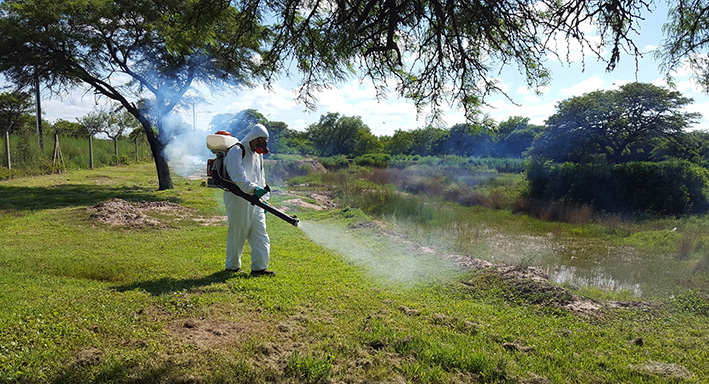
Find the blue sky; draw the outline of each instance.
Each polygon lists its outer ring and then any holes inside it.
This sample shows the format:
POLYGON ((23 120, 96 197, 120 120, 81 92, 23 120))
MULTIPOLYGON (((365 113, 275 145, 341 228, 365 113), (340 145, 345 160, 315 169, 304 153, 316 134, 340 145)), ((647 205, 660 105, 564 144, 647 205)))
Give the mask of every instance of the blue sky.
MULTIPOLYGON (((426 115, 417 115, 412 102, 396 97, 393 90, 385 100, 376 100, 373 85, 367 79, 361 82, 356 79, 318 94, 318 108, 314 111, 306 111, 304 106, 295 102, 294 80, 282 79, 269 91, 260 86, 235 93, 213 95, 208 91, 203 92, 208 101, 195 107, 195 117, 197 129, 206 131, 212 116, 222 113, 234 113, 247 108, 257 109, 270 120, 285 121, 293 129, 302 129, 317 121, 322 114, 334 112, 349 116, 360 116, 376 135, 390 135, 397 129, 407 130, 424 127, 426 115)), ((666 86, 650 51, 662 41, 661 27, 666 17, 667 9, 656 9, 653 14, 646 15, 646 20, 641 26, 640 35, 635 41, 639 48, 648 54, 638 62, 637 75, 635 57, 624 55, 616 69, 610 73, 605 73, 605 64, 588 55, 583 62, 579 49, 572 46, 568 53, 573 63, 560 63, 552 59, 547 63, 552 75, 552 83, 540 96, 525 87, 525 83, 515 67, 506 68, 499 77, 501 86, 519 106, 513 104, 501 95, 491 96, 487 101, 492 105, 483 110, 498 122, 517 115, 531 118, 532 123, 543 124, 545 119, 555 112, 555 105, 562 100, 596 90, 614 89, 625 83, 635 81, 652 83, 662 86, 666 86)), ((93 92, 77 89, 69 95, 51 97, 45 92, 43 96, 43 107, 45 119, 52 121, 63 119, 73 121, 89 112, 96 104, 93 92)), ((696 100, 689 110, 695 112, 709 111, 709 99, 690 79, 690 74, 681 68, 675 75, 676 89, 686 96, 696 100)), ((463 113, 453 106, 445 109, 444 119, 447 127, 464 121, 463 113)), ((693 128, 700 129, 709 129, 709 113, 693 128)), ((192 111, 183 111, 183 119, 190 124, 193 120, 192 111)), ((588 28, 588 36, 594 37, 593 28, 588 28)), ((567 52, 559 52, 563 58, 567 52)))

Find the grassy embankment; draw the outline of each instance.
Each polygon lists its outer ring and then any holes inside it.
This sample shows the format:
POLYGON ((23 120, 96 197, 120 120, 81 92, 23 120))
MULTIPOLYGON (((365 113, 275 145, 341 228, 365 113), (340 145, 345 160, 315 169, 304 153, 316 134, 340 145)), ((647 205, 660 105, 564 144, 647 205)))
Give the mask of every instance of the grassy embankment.
MULTIPOLYGON (((502 281, 484 273, 447 269, 435 274, 435 261, 423 260, 425 275, 394 279, 376 265, 390 266, 391 239, 355 229, 368 219, 356 209, 300 213, 303 231, 269 216, 268 221, 272 244, 272 268, 279 272, 276 278, 239 278, 222 272, 226 225, 205 226, 203 219, 223 214, 219 191, 201 187, 199 182, 176 178, 174 191, 158 191, 152 164, 11 180, 0 183, 0 373, 0 382, 46 383, 90 382, 133 383, 215 382, 258 383, 372 382, 457 383, 469 382, 586 383, 624 383, 705 382, 709 376, 709 323, 706 302, 675 301, 637 310, 613 310, 591 317, 581 317, 562 309, 531 304, 502 281), (162 224, 153 226, 115 227, 90 220, 87 208, 114 197, 132 201, 171 201, 189 209, 149 213, 162 224), (337 236, 343 252, 332 251, 312 241, 305 232, 318 237, 319 229, 326 229, 325 236, 337 236)), ((272 201, 277 204, 285 198, 277 196, 272 201)))

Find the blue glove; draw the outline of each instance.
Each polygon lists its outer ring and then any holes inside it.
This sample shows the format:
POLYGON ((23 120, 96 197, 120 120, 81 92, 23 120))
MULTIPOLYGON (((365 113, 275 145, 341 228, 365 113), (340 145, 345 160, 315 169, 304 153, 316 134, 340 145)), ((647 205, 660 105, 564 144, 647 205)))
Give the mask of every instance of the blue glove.
POLYGON ((254 193, 253 194, 260 198, 264 196, 267 192, 267 190, 263 188, 259 187, 257 187, 254 191, 254 193))

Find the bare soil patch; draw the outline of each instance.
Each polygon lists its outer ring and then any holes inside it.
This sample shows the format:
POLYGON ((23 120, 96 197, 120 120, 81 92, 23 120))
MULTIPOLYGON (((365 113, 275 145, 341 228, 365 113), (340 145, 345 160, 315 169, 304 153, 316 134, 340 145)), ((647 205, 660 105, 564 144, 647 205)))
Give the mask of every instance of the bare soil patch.
POLYGON ((176 203, 165 201, 144 201, 132 203, 122 199, 115 198, 90 207, 86 209, 90 213, 89 220, 115 226, 140 227, 145 227, 163 229, 170 228, 164 224, 154 215, 171 220, 189 220, 197 222, 203 225, 222 225, 226 220, 226 216, 220 216, 206 217, 195 215, 195 210, 190 208, 184 207, 176 203))
POLYGON ((111 225, 120 226, 143 227, 151 227, 159 226, 160 222, 145 215, 139 208, 124 200, 120 199, 113 199, 108 201, 101 203, 87 209, 91 214, 88 219, 111 225))
POLYGON ((183 343, 206 349, 220 348, 236 344, 240 341, 243 336, 260 332, 264 326, 250 321, 236 323, 210 319, 179 319, 170 324, 168 328, 173 337, 177 340, 183 343))
POLYGON ((689 370, 683 366, 675 364, 653 361, 648 361, 644 363, 636 365, 630 365, 629 369, 646 376, 658 376, 673 380, 682 380, 691 379, 693 376, 689 370))
POLYGON ((95 348, 86 348, 78 351, 77 356, 74 362, 75 367, 79 367, 94 366, 99 364, 103 361, 104 357, 104 353, 102 351, 95 348))
POLYGON ((306 159, 308 160, 296 160, 295 163, 298 164, 306 164, 311 167, 312 172, 321 174, 322 173, 328 173, 329 171, 319 162, 315 160, 311 159, 306 159))
MULTIPOLYGON (((317 211, 335 208, 337 205, 331 198, 329 192, 312 192, 306 193, 306 196, 301 196, 290 199, 284 201, 283 204, 299 208, 311 209, 317 211), (309 198, 315 201, 315 203, 311 203, 304 200, 305 198, 309 198)), ((285 207, 285 210, 288 210, 288 207, 285 207)))

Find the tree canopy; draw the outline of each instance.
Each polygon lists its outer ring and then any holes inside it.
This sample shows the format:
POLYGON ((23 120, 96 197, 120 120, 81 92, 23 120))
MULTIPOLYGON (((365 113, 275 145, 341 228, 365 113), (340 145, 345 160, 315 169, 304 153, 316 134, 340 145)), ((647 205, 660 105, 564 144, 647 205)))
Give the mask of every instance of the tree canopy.
MULTIPOLYGON (((266 5, 275 21, 270 27, 275 35, 264 55, 264 63, 273 74, 285 69, 290 58, 294 58, 299 70, 305 74, 300 96, 306 102, 313 100, 313 92, 335 79, 345 79, 358 70, 371 79, 384 92, 382 85, 395 79, 398 93, 414 101, 419 108, 430 106, 435 118, 444 100, 460 102, 471 120, 476 117, 477 108, 491 92, 502 92, 496 79, 500 67, 515 65, 525 77, 529 87, 534 88, 547 84, 550 76, 545 64, 550 57, 565 59, 559 48, 572 42, 580 44, 585 51, 606 62, 609 70, 614 68, 623 52, 638 54, 639 50, 628 36, 635 31, 643 11, 650 9, 651 3, 640 1, 600 1, 596 2, 576 1, 527 0, 480 2, 476 1, 414 0, 348 0, 332 1, 286 0, 273 6, 266 5), (597 26, 599 40, 591 39, 584 29, 589 25, 597 26), (612 54, 606 59, 602 54, 605 48, 612 54)), ((257 0, 239 0, 241 10, 256 6, 264 8, 264 2, 257 0)))
POLYGON ((2 92, 0 95, 0 132, 6 132, 11 133, 20 129, 27 119, 27 114, 32 112, 34 105, 31 95, 26 92, 2 92))
POLYGON ((31 87, 39 79, 55 91, 84 83, 92 87, 95 93, 115 101, 140 121, 144 128, 156 162, 160 189, 172 188, 170 173, 163 149, 170 138, 165 132, 163 125, 171 112, 180 104, 185 93, 197 82, 214 84, 226 79, 236 83, 249 83, 259 70, 256 61, 265 31, 259 26, 257 14, 241 12, 224 1, 210 0, 196 2, 184 0, 130 1, 99 0, 88 2, 73 0, 9 0, 0 4, 0 71, 19 87, 31 87), (152 128, 154 124, 158 130, 157 136, 152 128))
POLYGON ((682 111, 684 107, 693 101, 689 98, 684 97, 678 92, 646 83, 628 83, 617 90, 605 91, 597 91, 565 100, 558 104, 556 113, 547 119, 547 129, 534 143, 532 155, 539 158, 546 158, 556 161, 586 162, 601 159, 613 163, 649 159, 652 140, 675 137, 701 115, 682 111))
POLYGON ((709 59, 706 54, 709 47, 709 0, 682 0, 673 2, 668 14, 668 19, 663 28, 665 39, 655 55, 661 60, 663 68, 668 79, 672 81, 672 72, 687 63, 692 71, 696 80, 703 86, 705 92, 709 92, 709 59))

